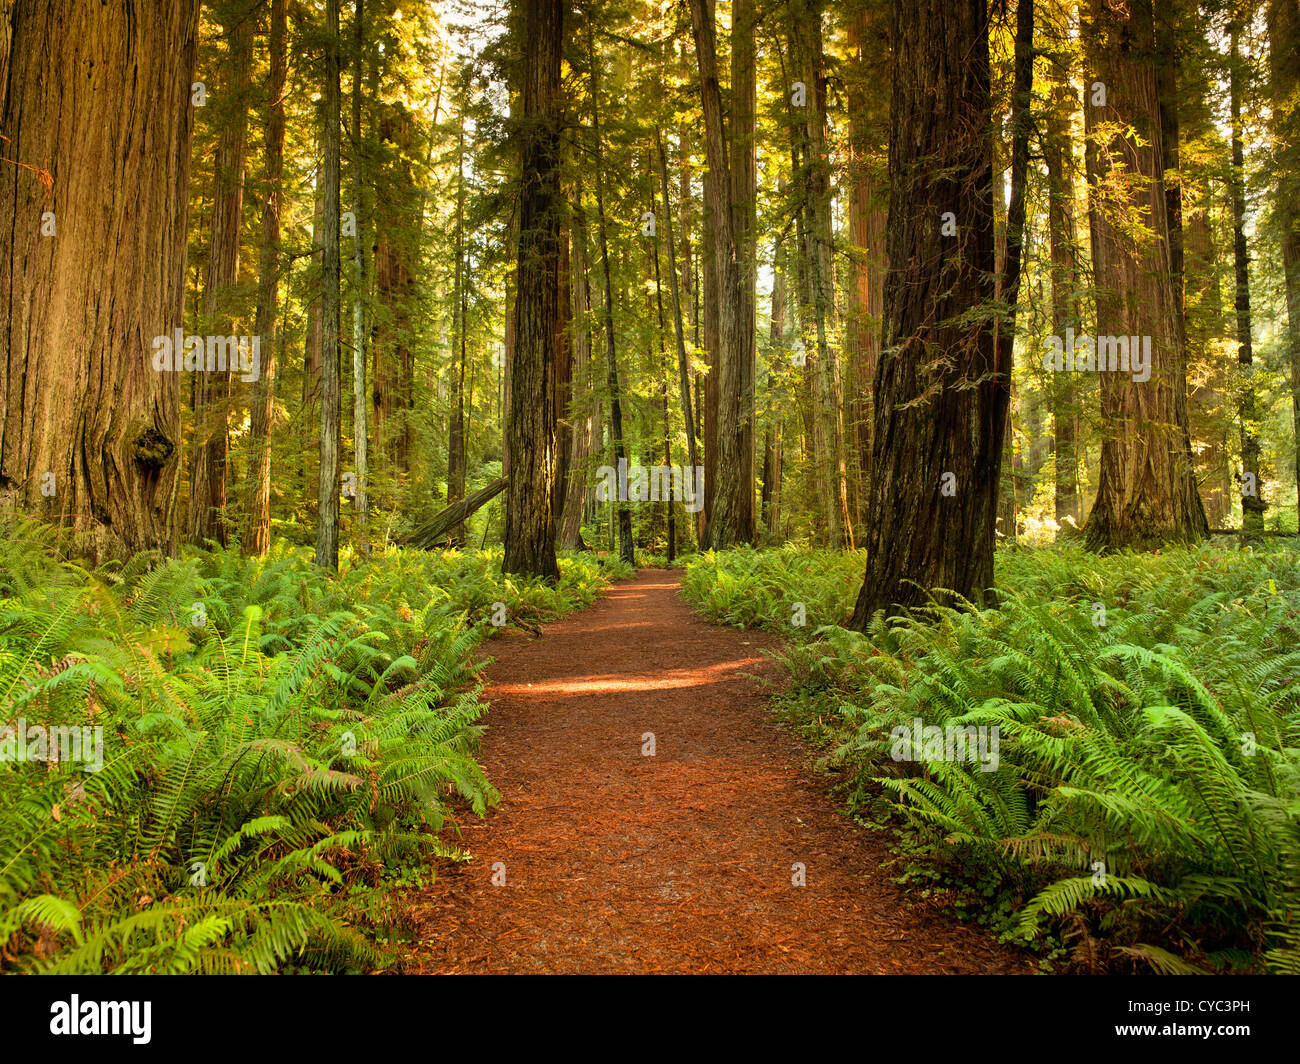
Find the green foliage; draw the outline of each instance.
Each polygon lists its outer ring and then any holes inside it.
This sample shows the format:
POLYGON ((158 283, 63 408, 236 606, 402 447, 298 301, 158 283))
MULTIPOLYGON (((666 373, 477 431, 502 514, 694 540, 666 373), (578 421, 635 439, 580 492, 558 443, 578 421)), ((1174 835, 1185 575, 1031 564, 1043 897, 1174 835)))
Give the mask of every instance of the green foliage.
MULTIPOLYGON (((1242 551, 1209 547, 1159 554, 1098 557, 1073 549, 1007 551, 999 556, 1000 607, 988 610, 936 608, 910 618, 875 622, 866 636, 829 626, 779 655, 793 681, 786 708, 834 746, 829 762, 848 769, 850 804, 860 811, 882 794, 915 832, 960 853, 1015 894, 1016 930, 1027 940, 1071 939, 1079 963, 1146 964, 1158 970, 1263 963, 1277 971, 1296 971, 1300 962, 1300 563, 1290 549, 1242 551), (999 756, 995 772, 972 761, 895 760, 894 728, 910 729, 918 718, 924 725, 998 728, 999 756)), ((688 594, 709 614, 763 624, 790 602, 789 554, 743 552, 701 559, 689 571, 688 594)), ((834 618, 848 612, 853 594, 842 589, 843 563, 834 555, 810 554, 802 562, 803 593, 834 618)))
POLYGON ((349 557, 337 578, 314 567, 307 551, 280 545, 265 559, 246 559, 230 551, 193 552, 174 560, 145 557, 92 573, 60 560, 50 530, 27 525, 6 528, 0 550, 0 725, 103 727, 102 768, 71 760, 0 760, 0 970, 78 973, 370 970, 386 960, 374 941, 401 919, 378 886, 435 856, 462 857, 438 836, 461 808, 482 815, 497 796, 475 760, 483 663, 473 653, 504 605, 505 621, 551 619, 597 596, 606 579, 594 561, 565 558, 559 587, 501 578, 499 553, 388 552, 366 561, 349 557))
POLYGON ((683 589, 696 608, 711 621, 743 628, 759 628, 805 639, 821 626, 848 620, 865 566, 865 554, 807 550, 791 545, 777 550, 759 551, 746 547, 720 554, 712 551, 691 556, 684 562, 683 589), (806 622, 799 627, 791 623, 798 606, 802 604, 806 622))

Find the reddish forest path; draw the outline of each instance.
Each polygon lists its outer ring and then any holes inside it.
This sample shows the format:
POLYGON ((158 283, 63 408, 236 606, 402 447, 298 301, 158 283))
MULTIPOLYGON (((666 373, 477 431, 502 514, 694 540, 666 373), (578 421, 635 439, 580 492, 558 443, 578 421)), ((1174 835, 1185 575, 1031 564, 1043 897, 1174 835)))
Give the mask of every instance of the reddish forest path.
POLYGON ((483 764, 503 801, 484 821, 466 820, 462 843, 477 859, 446 870, 426 893, 411 900, 421 930, 403 968, 411 972, 966 973, 1029 971, 1021 957, 939 913, 912 910, 879 866, 887 853, 878 834, 863 831, 835 809, 816 776, 804 768, 808 751, 770 720, 767 692, 750 675, 774 676, 777 670, 760 652, 779 643, 775 636, 712 626, 693 613, 679 595, 677 573, 645 569, 589 608, 547 627, 542 639, 520 636, 494 641, 483 764), (805 866, 806 886, 792 884, 795 863, 805 866), (643 756, 644 733, 654 733, 655 755, 643 756))

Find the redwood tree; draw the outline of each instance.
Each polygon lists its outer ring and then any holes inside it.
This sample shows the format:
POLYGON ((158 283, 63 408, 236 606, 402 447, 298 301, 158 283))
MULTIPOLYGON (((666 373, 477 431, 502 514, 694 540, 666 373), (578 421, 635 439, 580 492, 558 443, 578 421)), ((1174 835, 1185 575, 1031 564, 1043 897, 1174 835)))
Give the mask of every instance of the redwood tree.
POLYGON ((0 505, 65 523, 84 537, 82 546, 93 559, 173 546, 180 435, 178 375, 152 367, 151 339, 181 326, 193 113, 190 98, 196 53, 198 0, 160 0, 145 14, 122 2, 88 4, 77 0, 13 0, 0 15, 0 130, 0 390, 0 505))
POLYGON ((988 12, 985 0, 902 0, 894 5, 891 36, 894 54, 889 155, 890 191, 882 342, 874 389, 874 432, 866 526, 867 569, 851 624, 864 631, 879 608, 890 612, 926 603, 932 588, 948 589, 979 602, 992 583, 994 530, 1008 398, 1008 376, 994 364, 994 249, 988 12))
POLYGON ((1092 253, 1097 296, 1097 335, 1151 336, 1150 380, 1134 381, 1132 373, 1100 372, 1101 407, 1106 426, 1102 444, 1097 496, 1086 526, 1087 543, 1094 549, 1144 548, 1205 537, 1209 528, 1194 476, 1187 419, 1186 357, 1170 253, 1159 94, 1152 0, 1134 0, 1121 6, 1105 0, 1090 0, 1084 36, 1089 45, 1092 78, 1085 106, 1092 253), (1142 218, 1142 230, 1124 222, 1132 214, 1142 218), (1097 88, 1104 85, 1104 104, 1097 88))
POLYGON ((555 459, 554 373, 563 336, 558 333, 559 312, 563 199, 560 178, 562 139, 561 59, 565 0, 517 0, 522 6, 523 48, 522 117, 519 130, 522 147, 517 280, 514 313, 515 329, 506 440, 509 462, 503 571, 558 580, 552 495, 555 459))

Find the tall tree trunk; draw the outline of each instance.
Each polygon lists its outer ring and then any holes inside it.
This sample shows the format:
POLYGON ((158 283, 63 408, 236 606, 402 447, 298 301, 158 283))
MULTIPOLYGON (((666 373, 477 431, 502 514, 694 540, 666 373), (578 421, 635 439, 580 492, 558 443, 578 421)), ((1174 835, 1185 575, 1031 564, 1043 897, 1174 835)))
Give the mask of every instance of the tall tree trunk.
POLYGON ((756 230, 756 69, 755 30, 757 19, 756 0, 733 0, 731 18, 731 73, 729 123, 729 168, 732 222, 739 272, 737 316, 737 397, 740 462, 736 520, 740 541, 751 542, 754 535, 755 457, 756 435, 755 390, 757 369, 756 308, 757 237, 756 230))
MULTIPOLYGON (((666 344, 664 336, 666 329, 659 246, 659 231, 657 226, 652 244, 655 285, 655 305, 657 313, 659 356, 661 379, 661 400, 663 423, 663 444, 665 467, 672 468, 671 421, 668 396, 670 375, 666 344)), ((667 536, 667 556, 670 563, 676 556, 676 520, 673 508, 673 500, 670 493, 662 500, 667 536)), ((654 192, 651 184, 651 212, 654 217, 656 206, 654 192)), ((665 233, 670 249, 672 245, 671 227, 666 225, 665 233)), ((647 174, 653 174, 653 164, 647 152, 647 174)), ((669 212, 665 201, 664 215, 666 220, 669 212)))
POLYGON ((339 0, 326 0, 326 56, 323 98, 323 231, 321 416, 320 461, 318 483, 318 520, 315 559, 317 565, 335 571, 338 566, 340 471, 340 349, 339 320, 340 298, 340 69, 339 0))
MULTIPOLYGON (((250 12, 239 7, 223 27, 229 39, 223 69, 229 73, 216 157, 214 176, 215 191, 204 299, 203 323, 218 336, 225 337, 233 332, 233 292, 238 278, 248 119, 248 92, 254 22, 250 12)), ((228 370, 211 365, 192 376, 195 427, 190 462, 189 502, 187 512, 187 539, 198 546, 209 540, 225 545, 228 533, 226 517, 231 378, 228 370)))
POLYGON ((846 443, 857 503, 853 511, 854 524, 861 530, 865 517, 867 494, 866 478, 872 449, 872 413, 871 394, 879 355, 880 317, 883 304, 884 249, 887 215, 887 187, 880 179, 879 144, 888 138, 888 91, 877 73, 882 56, 889 55, 887 8, 878 0, 862 1, 848 22, 849 43, 855 57, 849 92, 849 138, 851 181, 848 199, 848 236, 850 249, 846 342, 848 365, 848 418, 846 443))
POLYGON ((354 155, 352 205, 355 216, 355 234, 353 244, 353 272, 354 286, 352 344, 353 425, 355 474, 354 510, 358 526, 364 527, 368 509, 368 483, 369 477, 367 443, 366 333, 365 306, 366 288, 365 237, 369 222, 369 213, 364 202, 365 186, 362 133, 362 100, 364 41, 363 0, 355 0, 354 21, 351 131, 354 155))
MULTIPOLYGON (((464 247, 464 128, 463 98, 458 124, 456 223, 455 235, 454 300, 453 356, 448 448, 447 503, 449 507, 465 497, 467 469, 464 398, 465 375, 467 348, 465 311, 466 307, 464 247)), ((461 522, 453 529, 452 544, 459 549, 465 546, 465 526, 461 522)))
POLYGON ((184 268, 193 113, 188 96, 196 62, 197 0, 169 0, 152 6, 146 18, 124 4, 86 4, 72 0, 13 0, 0 15, 0 99, 0 258, 0 450, 0 506, 66 524, 79 536, 78 547, 94 560, 174 547, 179 437, 179 373, 153 370, 149 337, 172 335, 183 324, 184 268), (38 169, 46 167, 53 183, 47 188, 38 169), (51 219, 56 235, 41 235, 51 219))
POLYGON ((830 348, 829 337, 833 307, 832 258, 833 244, 829 158, 826 143, 826 90, 821 19, 821 0, 805 0, 793 21, 797 68, 805 85, 804 127, 801 145, 805 162, 803 210, 803 257, 806 312, 800 316, 804 326, 812 325, 816 351, 808 358, 812 389, 811 419, 814 432, 815 477, 823 503, 829 545, 834 548, 853 545, 852 522, 848 507, 848 488, 842 424, 842 394, 838 365, 830 348))
POLYGON ((1241 502, 1243 518, 1243 530, 1249 534, 1263 531, 1265 506, 1260 479, 1260 445, 1257 420, 1254 376, 1249 274, 1249 257, 1245 231, 1245 173, 1241 101, 1243 74, 1237 26, 1233 25, 1230 32, 1231 50, 1229 65, 1232 167, 1230 183, 1234 237, 1235 311, 1240 373, 1238 410, 1242 464, 1241 502))
POLYGON ((571 333, 573 368, 573 396, 568 413, 572 435, 565 503, 558 535, 559 546, 563 549, 579 549, 583 546, 581 528, 589 478, 588 464, 597 438, 594 383, 595 375, 592 363, 591 300, 588 269, 587 226, 580 182, 576 182, 570 225, 571 298, 573 303, 571 333))
MULTIPOLYGON (((779 408, 765 434, 762 474, 762 497, 761 514, 768 543, 777 543, 780 524, 782 463, 782 421, 779 408)), ((785 334, 787 290, 784 246, 779 234, 773 249, 773 279, 769 320, 770 349, 774 354, 785 349, 785 334)))
MULTIPOLYGON (((1275 214, 1282 237, 1282 256, 1284 272, 1284 288, 1288 310, 1284 347, 1289 364, 1295 441, 1300 441, 1300 66, 1295 59, 1300 50, 1300 5, 1294 0, 1270 0, 1268 7, 1268 32, 1270 47, 1271 98, 1273 105, 1273 130, 1278 163, 1276 167, 1275 214)), ((1300 521, 1300 443, 1297 442, 1295 466, 1297 485, 1297 516, 1300 521)))
POLYGON ((724 549, 752 539, 752 529, 744 525, 745 512, 752 513, 752 502, 747 510, 741 495, 753 492, 753 482, 742 482, 742 461, 740 392, 741 356, 739 310, 743 304, 741 268, 733 224, 727 140, 723 124, 723 110, 716 55, 715 28, 707 0, 689 0, 705 125, 708 180, 712 198, 711 232, 718 317, 716 455, 711 509, 702 547, 724 549))
POLYGON ((561 60, 565 3, 561 0, 519 0, 524 33, 521 139, 522 143, 517 282, 514 313, 515 329, 509 416, 506 427, 506 447, 510 457, 503 572, 558 580, 552 495, 555 458, 554 376, 563 337, 557 334, 563 208, 560 175, 562 140, 562 101, 561 60))
POLYGON ((1016 312, 1019 294, 1026 206, 1025 199, 1028 172, 1029 138, 1031 126, 1034 0, 1018 0, 1013 66, 1013 96, 1011 104, 1011 151, 1010 184, 1005 229, 996 258, 996 298, 1005 311, 995 326, 996 366, 1012 397, 1008 405, 1005 428, 1004 455, 1009 490, 1005 493, 1004 534, 1014 543, 1019 533, 1018 522, 1021 486, 1023 458, 1015 453, 1011 413, 1015 403, 1012 385, 1016 312))
POLYGON ((1091 0, 1083 37, 1089 44, 1092 75, 1105 86, 1107 107, 1086 106, 1089 181, 1093 197, 1090 214, 1099 335, 1151 336, 1150 380, 1135 382, 1133 373, 1103 372, 1100 376, 1102 414, 1109 426, 1102 445, 1098 492, 1087 525, 1087 542, 1092 549, 1149 548, 1173 541, 1190 541, 1204 537, 1209 529, 1195 481, 1187 419, 1186 358, 1171 268, 1153 18, 1152 0, 1132 0, 1126 7, 1112 6, 1104 0, 1091 0), (1116 215, 1140 210, 1153 238, 1136 242, 1116 224, 1116 215), (1105 121, 1113 131, 1103 141, 1097 127, 1105 121))
POLYGON ((851 624, 864 631, 876 613, 926 604, 931 588, 947 589, 979 603, 993 582, 993 541, 1008 393, 1006 375, 997 367, 994 343, 991 103, 987 5, 981 0, 919 0, 894 5, 891 38, 894 56, 890 146, 889 274, 886 281, 882 352, 875 383, 875 424, 866 533, 867 569, 851 624), (946 220, 956 224, 954 236, 943 236, 946 220))
POLYGON ((282 178, 285 132, 286 38, 286 0, 271 0, 269 44, 269 69, 265 151, 264 191, 259 258, 259 278, 255 324, 256 336, 265 338, 261 375, 253 384, 250 414, 250 449, 243 551, 250 556, 263 556, 270 547, 271 430, 275 390, 277 323, 276 317, 281 233, 282 178))
MULTIPOLYGON (((1063 69, 1051 89, 1051 101, 1043 122, 1042 146, 1047 170, 1048 190, 1048 224, 1050 245, 1053 325, 1057 336, 1064 338, 1066 328, 1082 333, 1076 292, 1078 287, 1077 256, 1078 250, 1074 203, 1074 190, 1068 134, 1070 120, 1078 104, 1077 92, 1070 86, 1068 69, 1063 69)), ((1048 386, 1052 411, 1055 478, 1054 483, 1055 520, 1063 529, 1071 522, 1078 527, 1081 519, 1078 476, 1079 455, 1074 428, 1077 413, 1072 374, 1054 374, 1048 386)))
POLYGON ((407 160, 414 149, 414 123, 409 112, 400 105, 389 105, 379 123, 379 140, 391 148, 396 163, 388 168, 385 194, 374 206, 375 247, 373 268, 377 305, 383 309, 370 336, 370 436, 374 443, 371 465, 380 459, 401 471, 409 471, 411 448, 411 415, 413 399, 413 357, 411 348, 413 299, 414 251, 410 234, 415 229, 419 199, 407 160))
MULTIPOLYGON (((617 363, 610 259, 604 203, 604 173, 599 115, 598 62, 594 48, 593 38, 589 36, 589 57, 591 77, 593 154, 598 230, 602 260, 605 310, 604 317, 607 360, 607 381, 611 407, 610 428, 616 468, 620 468, 627 457, 625 442, 617 363)), ((620 558, 628 564, 634 564, 634 546, 631 513, 625 500, 616 499, 611 502, 617 516, 620 558)))
POLYGON ((685 341, 682 302, 678 281, 677 253, 674 238, 673 216, 669 196, 668 172, 662 134, 656 131, 661 187, 664 204, 663 210, 666 239, 669 251, 669 276, 677 354, 680 398, 687 440, 689 466, 693 470, 697 464, 697 448, 691 398, 689 364, 685 341))

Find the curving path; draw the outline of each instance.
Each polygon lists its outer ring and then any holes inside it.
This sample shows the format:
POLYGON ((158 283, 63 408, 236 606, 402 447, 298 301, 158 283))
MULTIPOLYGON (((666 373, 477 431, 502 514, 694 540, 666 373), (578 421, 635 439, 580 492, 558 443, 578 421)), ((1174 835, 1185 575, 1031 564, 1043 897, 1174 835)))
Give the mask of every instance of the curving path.
POLYGON ((403 966, 405 971, 459 973, 722 973, 994 973, 1032 970, 1022 956, 937 912, 911 907, 879 867, 887 852, 880 834, 860 829, 834 807, 817 775, 806 770, 808 751, 771 721, 767 693, 754 676, 776 677, 778 671, 760 652, 780 644, 774 635, 717 627, 697 617, 680 597, 676 572, 645 569, 588 609, 548 626, 542 639, 518 635, 494 641, 482 762, 503 801, 484 821, 465 820, 462 843, 477 860, 445 869, 427 892, 410 900, 421 931, 403 966), (807 885, 795 886, 796 864, 803 866, 807 885), (645 756, 646 733, 653 733, 654 755, 645 756))

